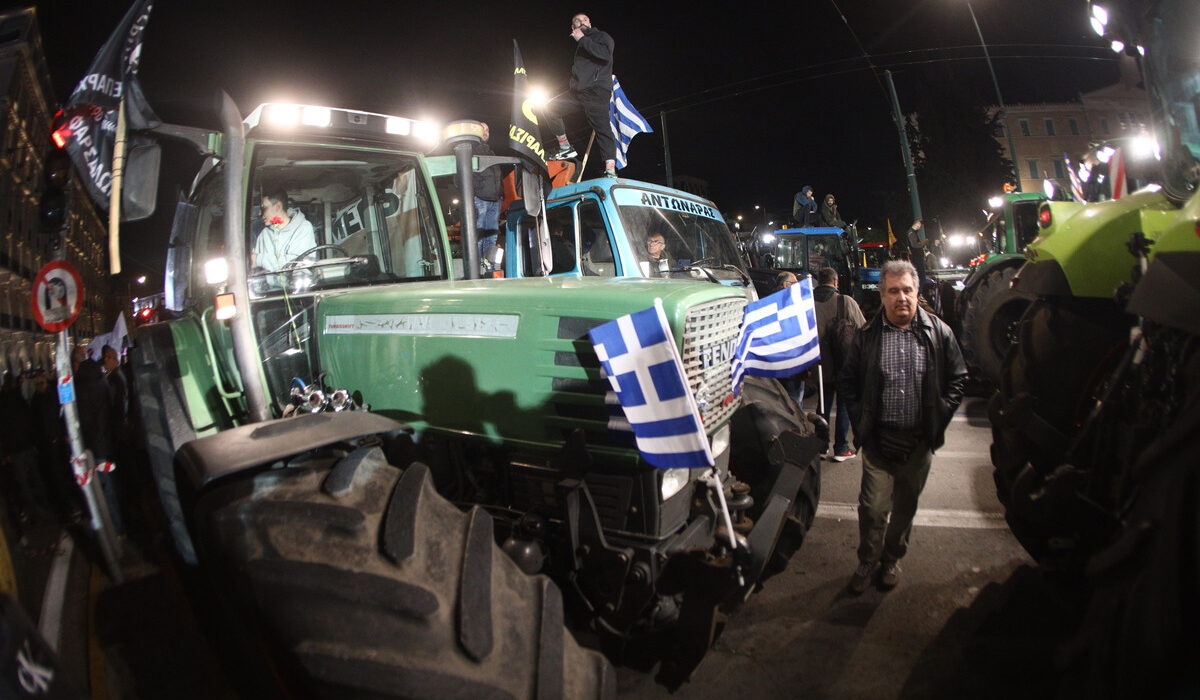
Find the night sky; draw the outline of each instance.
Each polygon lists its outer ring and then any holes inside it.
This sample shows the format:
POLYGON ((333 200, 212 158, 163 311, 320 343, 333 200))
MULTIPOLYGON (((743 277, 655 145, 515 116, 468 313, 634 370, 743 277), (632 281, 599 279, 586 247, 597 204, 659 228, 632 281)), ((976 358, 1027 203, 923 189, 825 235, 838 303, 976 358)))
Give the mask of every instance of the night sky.
MULTIPOLYGON (((791 196, 804 183, 837 195, 844 219, 883 225, 882 197, 889 192, 906 196, 897 135, 880 74, 869 69, 864 50, 878 68, 892 69, 902 109, 955 90, 994 103, 994 92, 964 0, 806 0, 797 3, 713 2, 567 3, 537 1, 473 3, 345 0, 341 2, 158 1, 151 16, 142 59, 141 82, 151 104, 165 121, 214 128, 218 93, 227 90, 245 114, 262 101, 300 101, 415 117, 486 119, 493 125, 493 145, 501 148, 511 103, 513 38, 519 42, 531 81, 555 93, 564 90, 575 43, 569 36, 570 15, 581 10, 615 39, 615 71, 632 102, 659 130, 665 112, 673 171, 708 180, 712 198, 725 213, 750 212, 761 203, 774 219, 790 214, 791 196)), ((1007 103, 1063 100, 1117 81, 1114 57, 1088 27, 1084 0, 974 0, 974 6, 1007 103)), ((38 4, 38 16, 58 100, 63 101, 130 4, 127 0, 57 0, 38 4)), ((160 274, 170 214, 131 229, 126 266, 160 274)), ((663 182, 663 144, 657 134, 636 137, 624 176, 663 182)), ((167 150, 164 157, 176 164, 176 179, 195 166, 184 151, 167 150)), ((159 211, 171 212, 176 184, 166 181, 160 188, 159 211)))

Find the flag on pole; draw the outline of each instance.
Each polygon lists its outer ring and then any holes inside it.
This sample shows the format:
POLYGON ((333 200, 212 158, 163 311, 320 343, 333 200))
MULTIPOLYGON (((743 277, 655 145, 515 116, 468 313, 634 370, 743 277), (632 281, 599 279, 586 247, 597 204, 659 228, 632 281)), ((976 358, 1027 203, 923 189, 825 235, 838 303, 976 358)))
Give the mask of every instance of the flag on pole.
POLYGON ((686 374, 660 300, 656 299, 654 307, 621 317, 592 329, 589 335, 607 378, 634 433, 638 447, 646 461, 659 469, 712 467, 714 461, 694 397, 686 381, 686 374))
POLYGON ((529 95, 527 76, 518 44, 514 39, 514 86, 511 119, 509 130, 509 147, 526 161, 540 169, 541 173, 548 176, 548 169, 545 150, 543 146, 538 121, 529 95))
POLYGON ((63 109, 53 134, 53 140, 67 151, 91 198, 102 209, 108 211, 113 174, 112 164, 116 138, 118 113, 121 102, 125 101, 128 129, 132 131, 151 129, 160 123, 141 90, 137 75, 145 30, 153 4, 152 0, 136 0, 94 59, 87 73, 78 83, 63 109))
POLYGON ((1127 185, 1125 161, 1122 148, 1117 148, 1111 157, 1109 164, 1109 176, 1111 192, 1111 198, 1115 200, 1124 197, 1127 193, 1127 185))
POLYGON ((739 394, 743 377, 747 374, 770 377, 787 377, 802 371, 820 360, 820 350, 810 277, 806 277, 789 287, 750 304, 746 304, 741 332, 732 363, 732 375, 734 394, 739 394))
POLYGON ((1077 172, 1068 154, 1064 152, 1063 157, 1069 177, 1071 195, 1077 201, 1082 202, 1086 201, 1084 197, 1084 182, 1087 176, 1085 171, 1086 165, 1081 164, 1077 172))
POLYGON ((653 131, 646 119, 635 109, 622 89, 616 76, 614 74, 612 97, 610 101, 610 120, 616 143, 615 161, 617 169, 624 168, 627 164, 627 150, 634 136, 640 133, 652 133, 653 131))

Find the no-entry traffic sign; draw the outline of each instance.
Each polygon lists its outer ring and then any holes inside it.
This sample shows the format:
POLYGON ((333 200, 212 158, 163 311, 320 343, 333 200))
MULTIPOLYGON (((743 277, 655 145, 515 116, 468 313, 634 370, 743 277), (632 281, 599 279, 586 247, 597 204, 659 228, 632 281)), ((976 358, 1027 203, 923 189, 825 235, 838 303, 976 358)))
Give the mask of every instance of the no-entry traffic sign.
POLYGON ((46 264, 39 272, 34 280, 31 300, 35 319, 41 327, 48 331, 55 332, 65 330, 76 320, 82 307, 84 292, 80 275, 74 267, 65 261, 57 260, 46 264))

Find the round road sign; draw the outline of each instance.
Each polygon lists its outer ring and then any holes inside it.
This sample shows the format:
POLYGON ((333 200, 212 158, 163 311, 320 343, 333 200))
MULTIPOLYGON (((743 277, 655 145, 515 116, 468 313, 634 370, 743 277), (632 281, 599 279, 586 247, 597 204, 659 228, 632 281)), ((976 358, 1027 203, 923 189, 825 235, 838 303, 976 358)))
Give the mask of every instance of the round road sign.
POLYGON ((60 260, 48 263, 41 269, 34 280, 32 294, 32 305, 35 319, 41 327, 48 331, 55 332, 67 329, 77 318, 82 307, 84 292, 80 275, 74 267, 65 261, 60 260))

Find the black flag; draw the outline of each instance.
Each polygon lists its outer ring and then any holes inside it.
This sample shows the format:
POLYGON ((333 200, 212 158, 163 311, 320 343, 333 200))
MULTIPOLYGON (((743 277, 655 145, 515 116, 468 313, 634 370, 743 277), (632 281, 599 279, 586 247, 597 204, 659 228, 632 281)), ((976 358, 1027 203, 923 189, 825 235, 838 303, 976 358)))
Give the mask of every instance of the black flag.
POLYGON ((545 150, 543 146, 537 117, 533 110, 528 94, 526 73, 518 44, 514 39, 514 90, 511 121, 509 131, 509 146, 518 155, 531 164, 539 167, 541 173, 548 176, 548 169, 545 150))
POLYGON ((137 77, 145 28, 152 8, 153 0, 137 0, 93 60, 88 72, 79 82, 64 107, 53 136, 56 143, 66 148, 92 199, 104 210, 108 210, 112 176, 112 162, 120 101, 125 100, 127 129, 133 131, 150 129, 159 125, 160 121, 148 104, 141 90, 137 77))

